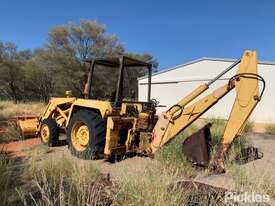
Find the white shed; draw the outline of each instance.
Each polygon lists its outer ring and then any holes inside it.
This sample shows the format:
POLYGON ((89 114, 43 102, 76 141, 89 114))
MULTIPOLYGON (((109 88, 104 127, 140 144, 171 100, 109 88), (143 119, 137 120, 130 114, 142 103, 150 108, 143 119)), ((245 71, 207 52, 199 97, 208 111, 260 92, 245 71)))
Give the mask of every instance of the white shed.
MULTIPOLYGON (((166 108, 158 107, 158 112, 166 110, 171 106, 175 104, 182 98, 201 84, 207 82, 235 62, 237 60, 231 59, 210 58, 204 57, 172 68, 155 73, 152 76, 152 92, 151 97, 159 101, 161 105, 166 105, 166 108)), ((258 72, 266 80, 266 88, 262 99, 252 114, 250 119, 256 123, 267 123, 271 122, 275 123, 275 62, 258 61, 258 72)), ((228 118, 232 106, 235 98, 235 89, 225 97, 208 111, 203 117, 213 117, 228 118)), ((210 88, 202 97, 222 85, 226 84, 229 78, 235 74, 238 65, 211 86, 210 88)), ((147 97, 147 77, 143 77, 139 79, 139 101, 145 101, 147 97)))

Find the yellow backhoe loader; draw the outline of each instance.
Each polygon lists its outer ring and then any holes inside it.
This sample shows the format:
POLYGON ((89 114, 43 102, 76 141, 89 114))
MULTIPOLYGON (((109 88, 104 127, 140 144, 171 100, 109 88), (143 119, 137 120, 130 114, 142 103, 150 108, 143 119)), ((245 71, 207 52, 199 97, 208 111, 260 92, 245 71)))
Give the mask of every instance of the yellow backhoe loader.
POLYGON ((123 155, 129 153, 139 153, 147 155, 152 155, 158 151, 161 147, 174 138, 215 104, 233 89, 236 89, 236 98, 221 141, 218 152, 215 157, 211 162, 211 167, 218 172, 224 172, 224 167, 223 158, 234 138, 240 135, 248 118, 257 104, 260 100, 264 90, 264 85, 259 93, 259 82, 264 83, 264 79, 258 75, 256 55, 256 51, 245 51, 244 56, 208 83, 201 85, 157 118, 156 112, 157 102, 151 99, 151 83, 152 65, 124 56, 100 59, 87 60, 90 65, 88 79, 85 88, 85 98, 75 98, 68 92, 67 97, 61 98, 52 98, 49 103, 43 115, 32 123, 28 120, 25 124, 21 122, 21 129, 24 134, 25 128, 29 133, 32 128, 41 138, 42 142, 50 146, 58 145, 59 141, 59 134, 62 132, 66 133, 68 146, 72 154, 80 158, 90 159, 107 158, 116 155, 123 155), (129 75, 132 69, 139 69, 145 67, 148 71, 148 102, 142 102, 134 100, 134 91, 137 86, 136 82, 129 75), (213 83, 238 64, 237 74, 230 79, 225 85, 217 89, 205 97, 198 99, 213 83), (96 71, 101 75, 101 79, 97 78, 96 71), (130 83, 126 84, 124 79, 128 79, 130 83), (104 75, 106 82, 101 81, 104 75), (102 71, 108 69, 105 73, 102 71), (105 83, 109 84, 104 87, 105 83))

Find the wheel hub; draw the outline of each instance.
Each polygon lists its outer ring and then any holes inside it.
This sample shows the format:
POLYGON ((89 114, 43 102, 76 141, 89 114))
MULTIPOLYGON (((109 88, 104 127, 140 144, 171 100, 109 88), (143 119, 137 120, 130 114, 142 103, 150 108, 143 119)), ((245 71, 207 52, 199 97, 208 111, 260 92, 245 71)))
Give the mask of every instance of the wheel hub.
POLYGON ((72 130, 71 139, 72 137, 72 143, 74 147, 77 151, 84 151, 87 146, 89 142, 89 128, 83 123, 80 122, 75 124, 72 130))
POLYGON ((89 138, 89 134, 88 127, 86 125, 82 125, 77 132, 77 136, 78 140, 81 145, 86 146, 88 143, 89 138))
POLYGON ((41 131, 40 134, 41 132, 41 137, 44 142, 48 142, 49 141, 50 131, 49 127, 46 125, 42 125, 41 127, 41 131))

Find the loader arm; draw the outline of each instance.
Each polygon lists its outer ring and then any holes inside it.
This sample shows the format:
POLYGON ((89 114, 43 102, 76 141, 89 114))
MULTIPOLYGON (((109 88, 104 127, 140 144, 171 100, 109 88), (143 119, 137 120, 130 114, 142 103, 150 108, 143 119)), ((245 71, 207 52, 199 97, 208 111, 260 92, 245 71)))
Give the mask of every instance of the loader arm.
POLYGON ((259 95, 259 80, 264 82, 263 78, 258 75, 257 67, 256 52, 246 51, 241 60, 232 65, 226 72, 222 72, 218 77, 220 77, 235 66, 240 62, 240 65, 236 75, 231 78, 227 84, 217 89, 205 97, 192 103, 193 100, 208 89, 209 85, 219 78, 216 78, 212 81, 199 87, 193 92, 172 107, 166 112, 161 115, 153 131, 153 139, 151 143, 151 152, 154 153, 165 144, 174 138, 183 130, 207 111, 234 88, 236 89, 236 97, 221 142, 219 146, 219 151, 214 161, 213 162, 222 164, 222 160, 221 160, 236 136, 240 135, 248 118, 259 101, 263 91, 259 95), (188 106, 184 108, 185 104, 188 106))

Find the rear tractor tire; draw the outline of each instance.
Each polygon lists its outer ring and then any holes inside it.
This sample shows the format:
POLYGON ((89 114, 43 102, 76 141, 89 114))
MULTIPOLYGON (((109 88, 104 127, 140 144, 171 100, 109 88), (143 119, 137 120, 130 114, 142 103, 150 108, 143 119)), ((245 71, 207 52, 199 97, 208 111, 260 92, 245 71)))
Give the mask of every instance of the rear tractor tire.
POLYGON ((89 110, 79 110, 74 114, 69 123, 67 130, 67 137, 68 145, 72 155, 82 159, 99 159, 104 157, 105 138, 106 132, 106 125, 104 120, 101 116, 94 112, 89 110))
POLYGON ((40 136, 42 143, 49 146, 50 147, 54 146, 58 146, 59 140, 59 128, 55 120, 51 118, 46 118, 48 119, 44 119, 41 123, 40 132, 40 136))

